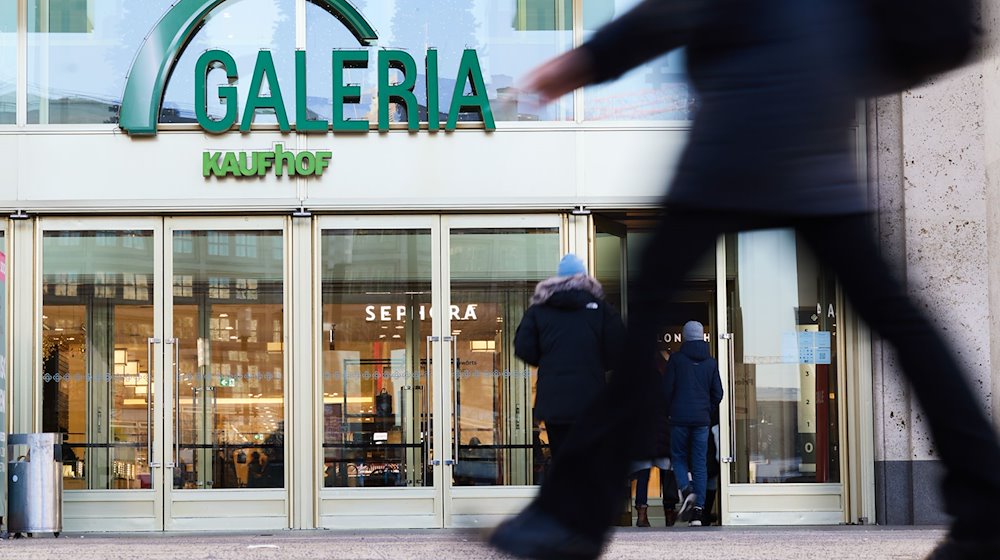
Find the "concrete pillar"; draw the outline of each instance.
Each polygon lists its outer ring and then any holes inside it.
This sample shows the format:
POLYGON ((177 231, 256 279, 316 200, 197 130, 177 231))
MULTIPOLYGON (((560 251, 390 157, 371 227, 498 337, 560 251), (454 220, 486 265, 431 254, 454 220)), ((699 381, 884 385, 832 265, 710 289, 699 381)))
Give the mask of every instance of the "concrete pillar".
MULTIPOLYGON (((997 381, 992 372, 992 334, 997 331, 997 295, 990 292, 991 279, 998 277, 997 239, 1000 215, 995 208, 1000 201, 1000 168, 989 165, 1000 153, 996 139, 1000 118, 995 99, 998 87, 984 77, 990 68, 997 75, 995 56, 987 58, 900 95, 873 101, 869 115, 875 138, 869 146, 869 164, 874 179, 872 198, 879 210, 878 233, 887 259, 895 265, 913 297, 930 312, 933 322, 954 350, 987 415, 991 413, 991 397, 997 381)), ((875 409, 876 468, 879 522, 889 524, 934 524, 947 522, 938 498, 940 464, 924 416, 903 379, 891 351, 876 341, 873 354, 875 409)))

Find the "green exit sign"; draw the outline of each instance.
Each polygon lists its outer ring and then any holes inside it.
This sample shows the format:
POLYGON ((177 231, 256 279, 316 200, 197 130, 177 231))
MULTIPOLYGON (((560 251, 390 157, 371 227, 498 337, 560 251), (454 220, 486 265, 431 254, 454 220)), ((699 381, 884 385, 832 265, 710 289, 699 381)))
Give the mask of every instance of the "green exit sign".
POLYGON ((222 377, 220 380, 220 387, 235 387, 236 381, 234 377, 222 377))

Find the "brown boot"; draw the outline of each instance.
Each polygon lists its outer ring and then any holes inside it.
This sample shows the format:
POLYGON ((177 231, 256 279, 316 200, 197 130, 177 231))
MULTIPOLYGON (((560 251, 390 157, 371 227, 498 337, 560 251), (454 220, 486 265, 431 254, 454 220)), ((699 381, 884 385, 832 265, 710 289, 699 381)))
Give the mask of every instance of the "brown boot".
POLYGON ((636 527, 650 527, 647 513, 648 507, 647 505, 636 505, 637 514, 636 527))
POLYGON ((671 506, 664 506, 665 516, 665 525, 668 527, 672 527, 675 523, 678 515, 676 510, 671 506))

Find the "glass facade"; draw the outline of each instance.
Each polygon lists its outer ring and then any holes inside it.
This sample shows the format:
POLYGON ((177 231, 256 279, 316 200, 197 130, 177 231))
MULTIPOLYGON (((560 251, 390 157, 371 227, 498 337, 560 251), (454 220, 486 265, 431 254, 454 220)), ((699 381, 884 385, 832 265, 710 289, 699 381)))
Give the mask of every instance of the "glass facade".
MULTIPOLYGON (((630 120, 635 121, 666 121, 687 120, 692 119, 695 101, 694 94, 686 80, 683 51, 677 50, 635 68, 614 82, 586 87, 584 94, 584 121, 630 120)), ((639 0, 602 0, 584 3, 584 37, 588 38, 605 23, 623 14, 639 3, 639 0)))
MULTIPOLYGON (((630 73, 615 83, 586 88, 583 115, 575 115, 572 94, 545 106, 518 89, 518 81, 537 65, 573 47, 576 35, 586 39, 596 28, 633 7, 637 0, 597 0, 583 3, 583 28, 575 31, 572 0, 432 0, 415 4, 394 0, 358 0, 353 3, 378 32, 378 47, 367 48, 369 61, 366 69, 345 69, 343 82, 360 86, 360 101, 344 104, 344 118, 377 121, 377 59, 380 49, 404 49, 415 59, 417 76, 414 90, 422 121, 427 120, 426 50, 436 49, 438 60, 437 95, 441 123, 446 121, 458 81, 470 95, 470 85, 458 73, 463 50, 476 49, 494 117, 499 122, 519 121, 676 120, 689 120, 694 102, 684 78, 682 53, 673 53, 630 73)), ((27 46, 27 120, 28 124, 96 124, 117 122, 125 78, 142 41, 173 2, 169 0, 131 2, 124 0, 18 0, 25 2, 27 46)), ((228 0, 211 12, 178 60, 164 93, 159 122, 194 123, 195 83, 206 78, 194 75, 197 58, 208 48, 222 49, 233 55, 242 79, 234 82, 241 108, 245 106, 258 53, 264 48, 272 53, 278 83, 264 83, 260 95, 271 96, 280 88, 288 121, 296 121, 295 67, 296 5, 295 0, 228 0)), ((333 111, 331 51, 361 48, 345 26, 315 3, 305 3, 305 31, 308 75, 306 97, 307 116, 329 120, 333 111)), ((0 125, 15 122, 18 2, 5 2, 0 9, 0 125)), ((207 114, 214 119, 226 114, 224 101, 212 93, 229 82, 221 67, 207 73, 207 114)), ((272 109, 257 109, 254 122, 262 125, 277 122, 272 109)), ((390 104, 390 122, 406 122, 405 104, 390 104)), ((479 121, 478 112, 460 111, 458 121, 479 121)), ((389 80, 398 80, 402 74, 393 69, 389 80)))
POLYGON ((735 367, 729 388, 732 397, 734 457, 732 480, 738 483, 815 483, 840 482, 839 395, 837 359, 837 319, 835 277, 823 268, 792 230, 766 230, 727 236, 727 253, 731 274, 727 281, 730 321, 734 328, 735 367))
POLYGON ((126 0, 27 0, 27 99, 29 124, 116 123, 127 73, 142 41, 171 4, 171 0, 148 0, 141 2, 126 0))
POLYGON ((139 489, 152 487, 149 463, 153 434, 150 428, 152 409, 150 386, 151 363, 148 339, 154 335, 153 289, 154 251, 151 231, 45 231, 42 242, 42 326, 41 427, 43 432, 64 434, 63 473, 65 489, 139 489))
MULTIPOLYGON (((368 0, 353 2, 379 33, 379 47, 369 49, 368 69, 345 71, 345 83, 359 84, 362 92, 360 103, 345 106, 345 118, 365 118, 374 123, 377 108, 373 104, 377 75, 375 63, 378 51, 385 48, 407 50, 415 60, 418 74, 414 90, 421 112, 421 121, 426 120, 427 105, 425 56, 429 47, 438 51, 438 104, 442 123, 446 121, 456 84, 463 49, 476 49, 491 106, 496 121, 555 121, 572 119, 572 95, 545 107, 518 94, 514 83, 535 66, 572 47, 572 8, 569 2, 526 0, 509 1, 431 0, 414 3, 401 0, 368 0)), ((332 49, 359 48, 357 42, 346 29, 317 6, 308 3, 306 22, 310 77, 308 106, 311 113, 328 119, 332 110, 331 93, 330 53, 332 49)), ((390 116, 394 122, 406 122, 405 108, 396 106, 390 116)), ((463 113, 458 120, 479 120, 478 113, 463 113)), ((466 83, 465 94, 471 93, 466 83)))
POLYGON ((0 124, 14 124, 16 116, 17 53, 17 3, 8 1, 0 4, 0 124))
MULTIPOLYGON (((521 224, 513 216, 473 217, 474 212, 515 213, 522 202, 497 188, 484 198, 410 209, 368 184, 347 184, 348 205, 326 195, 329 183, 307 182, 250 185, 248 201, 223 200, 231 184, 204 184, 224 194, 184 203, 182 211, 218 217, 251 208, 241 230, 227 230, 206 218, 202 229, 171 230, 174 198, 149 195, 162 210, 116 232, 102 227, 133 218, 104 216, 97 226, 56 227, 77 217, 37 217, 40 270, 18 273, 40 286, 40 309, 21 302, 15 316, 38 329, 28 348, 40 356, 38 367, 24 367, 12 388, 37 383, 39 403, 16 405, 15 425, 65 434, 63 475, 67 491, 124 490, 186 505, 160 507, 160 517, 190 515, 201 495, 219 504, 247 490, 274 497, 279 518, 293 501, 318 500, 316 518, 335 516, 348 495, 395 514, 378 496, 431 496, 437 512, 462 512, 446 501, 482 494, 469 487, 517 487, 538 484, 550 459, 545 428, 532 417, 537 373, 513 354, 513 336, 538 281, 550 276, 568 245, 587 255, 613 306, 625 311, 637 252, 647 234, 651 211, 624 211, 607 221, 568 214, 560 181, 577 181, 577 192, 605 201, 615 194, 594 187, 577 141, 577 164, 539 186, 529 222, 553 227, 494 227, 491 223, 521 224), (401 222, 365 215, 365 229, 327 228, 352 207, 405 215, 426 226, 391 228, 401 222), (277 195, 285 186, 320 201, 314 220, 288 218, 277 195), (310 321, 287 308, 286 297, 314 291, 310 321), (285 353, 295 341, 313 353, 304 357, 285 353)), ((676 351, 684 321, 700 319, 717 354, 720 332, 734 331, 734 366, 723 381, 734 406, 732 483, 840 483, 839 390, 835 281, 788 232, 760 232, 726 238, 726 270, 716 270, 715 252, 701 262, 661 321, 660 346, 676 351)), ((476 48, 495 117, 501 122, 664 121, 689 119, 693 102, 683 77, 681 53, 673 53, 613 84, 591 87, 542 108, 516 94, 516 79, 634 5, 635 1, 509 0, 357 0, 352 3, 375 25, 380 45, 367 50, 370 69, 345 71, 345 81, 361 84, 362 101, 347 105, 346 117, 375 121, 376 59, 382 48, 405 48, 418 63, 415 94, 426 119, 424 54, 432 47, 439 53, 439 119, 446 120, 461 50, 476 48)), ((21 0, 0 7, 0 67, 0 124, 14 123, 17 94, 27 99, 28 124, 114 124, 128 67, 141 41, 174 0, 21 0), (27 52, 17 52, 17 6, 25 6, 27 52), (18 55, 28 61, 27 91, 15 92, 18 55)), ((307 45, 309 117, 332 117, 331 50, 361 48, 342 24, 314 3, 291 0, 227 0, 213 11, 180 58, 166 89, 160 122, 194 123, 195 60, 209 47, 230 51, 239 66, 238 101, 243 108, 260 49, 271 51, 279 79, 262 93, 273 96, 279 83, 289 119, 295 121, 295 38, 307 45)), ((434 174, 451 152, 402 153, 415 193, 435 196, 434 174)), ((161 144, 170 157, 204 145, 204 135, 182 133, 161 144)), ((503 146, 460 155, 466 164, 476 158, 516 162, 523 154, 503 146)), ((212 92, 227 79, 217 68, 208 74, 208 115, 219 119, 227 109, 212 92)), ((102 145, 122 139, 111 134, 88 134, 102 138, 88 145, 126 161, 143 150, 102 145)), ((46 185, 57 212, 81 213, 74 198, 46 185)), ((118 177, 94 199, 127 206, 118 177)), ((533 148, 566 132, 548 125, 527 135, 533 148)), ((141 193, 126 211, 140 215, 152 207, 141 193)), ((102 171, 78 168, 83 190, 102 171)), ((23 137, 83 136, 35 129, 23 137)), ((254 123, 275 123, 274 113, 260 112, 254 123)), ((405 110, 393 104, 392 120, 405 121, 405 110)), ((608 131, 633 146, 634 138, 618 129, 608 131)), ((658 474, 653 475, 649 495, 659 497, 658 474)), ((97 494, 77 491, 72 500, 85 502, 97 494)), ((603 127, 593 125, 584 136, 601 137, 603 127)), ((495 495, 523 499, 527 489, 495 495)), ((29 246, 27 227, 18 248, 29 246)), ((371 166, 366 155, 351 164, 371 166)))
POLYGON ((547 436, 532 414, 538 373, 514 355, 514 334, 538 282, 551 276, 559 260, 559 229, 469 229, 450 230, 451 308, 449 312, 454 362, 448 368, 452 377, 455 418, 452 428, 453 457, 457 463, 452 471, 454 484, 458 486, 506 486, 539 484, 548 456, 547 436))
POLYGON ((173 327, 176 367, 171 375, 175 390, 173 409, 175 467, 173 485, 176 489, 233 488, 282 488, 285 482, 284 423, 284 283, 283 236, 281 231, 176 231, 173 235, 173 327))
MULTIPOLYGON (((278 78, 278 84, 288 119, 295 120, 295 0, 227 0, 212 12, 188 45, 177 62, 165 91, 159 122, 196 122, 194 95, 196 80, 205 80, 206 76, 196 76, 196 62, 203 52, 210 49, 221 49, 231 54, 236 63, 240 78, 235 83, 240 108, 245 108, 258 55, 263 50, 270 51, 278 78)), ((217 67, 209 72, 207 78, 207 114, 214 119, 219 119, 227 112, 224 102, 216 93, 219 86, 228 84, 227 72, 217 67)), ((255 114, 253 122, 257 124, 277 123, 273 109, 261 109, 255 114)), ((264 80, 261 96, 272 96, 277 93, 275 85, 264 80)), ((238 122, 245 116, 241 113, 237 115, 238 122)), ((324 71, 330 73, 329 63, 324 71)))
POLYGON ((325 230, 322 236, 323 334, 322 364, 323 394, 323 479, 326 487, 426 486, 433 483, 430 465, 433 429, 427 340, 431 333, 431 230, 415 229, 411 230, 325 230))

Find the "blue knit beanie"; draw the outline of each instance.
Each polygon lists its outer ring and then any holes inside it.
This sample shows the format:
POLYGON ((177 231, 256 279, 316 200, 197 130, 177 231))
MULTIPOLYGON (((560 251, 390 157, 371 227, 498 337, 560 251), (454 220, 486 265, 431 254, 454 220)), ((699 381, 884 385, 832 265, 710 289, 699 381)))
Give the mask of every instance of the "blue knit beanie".
POLYGON ((570 252, 562 258, 557 269, 557 276, 564 277, 584 273, 586 273, 586 269, 580 258, 570 252))
POLYGON ((704 329, 702 323, 695 321, 689 321, 683 326, 682 333, 682 341, 700 341, 704 340, 704 329))

